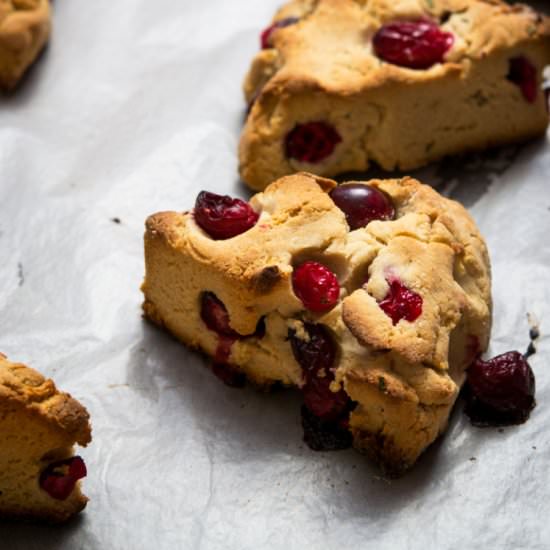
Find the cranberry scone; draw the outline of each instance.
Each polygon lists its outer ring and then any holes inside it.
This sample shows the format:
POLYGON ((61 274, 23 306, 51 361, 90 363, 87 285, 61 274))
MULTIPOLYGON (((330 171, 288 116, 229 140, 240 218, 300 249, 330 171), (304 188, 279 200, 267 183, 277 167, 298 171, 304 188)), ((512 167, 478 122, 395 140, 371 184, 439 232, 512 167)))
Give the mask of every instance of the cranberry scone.
POLYGON ((486 247, 472 219, 461 205, 440 196, 435 190, 412 179, 352 182, 337 187, 334 181, 305 173, 281 178, 247 202, 202 191, 192 212, 162 212, 147 218, 145 240, 146 275, 143 285, 145 315, 189 346, 201 350, 213 358, 213 371, 228 383, 238 385, 244 377, 259 386, 268 387, 276 383, 300 388, 304 397, 302 416, 306 442, 314 449, 332 449, 353 446, 370 454, 389 475, 398 475, 413 465, 423 450, 443 432, 465 376, 465 369, 488 345, 491 321, 490 266, 486 247))
POLYGON ((0 354, 0 519, 43 520, 49 522, 62 522, 81 511, 86 505, 88 499, 81 493, 79 480, 86 476, 86 467, 81 457, 74 456, 74 444, 85 446, 92 440, 88 414, 85 408, 68 394, 59 392, 52 380, 46 379, 36 371, 25 366, 8 361, 4 355, 0 354))
POLYGON ((49 0, 0 0, 0 89, 11 90, 15 87, 25 72, 34 61, 45 45, 49 37, 51 25, 50 5, 49 0))
POLYGON ((416 168, 447 155, 523 140, 543 134, 548 124, 546 101, 542 90, 543 68, 550 63, 550 19, 523 5, 511 6, 501 0, 293 0, 280 9, 271 25, 261 35, 261 50, 254 59, 244 84, 245 95, 250 109, 241 138, 239 153, 241 178, 253 189, 260 190, 280 176, 302 170, 326 176, 367 169, 372 161, 387 170, 416 168))

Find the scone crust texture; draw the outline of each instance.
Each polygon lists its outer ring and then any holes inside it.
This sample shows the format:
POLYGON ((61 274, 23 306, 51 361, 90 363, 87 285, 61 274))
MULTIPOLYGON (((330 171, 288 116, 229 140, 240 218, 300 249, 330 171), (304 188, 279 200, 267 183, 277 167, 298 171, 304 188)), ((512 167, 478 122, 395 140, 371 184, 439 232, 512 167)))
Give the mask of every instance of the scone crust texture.
POLYGON ((51 30, 51 10, 49 0, 0 0, 0 89, 7 91, 14 89, 26 71, 35 60, 48 40, 51 30))
POLYGON ((329 0, 294 0, 285 5, 275 16, 274 22, 291 17, 300 18, 297 23, 277 30, 272 36, 273 47, 258 52, 245 79, 244 86, 246 101, 251 107, 240 141, 239 156, 241 177, 252 189, 261 190, 276 178, 301 170, 327 176, 366 170, 373 161, 386 170, 409 170, 450 155, 528 139, 544 133, 548 123, 544 94, 540 91, 534 103, 526 102, 518 85, 507 79, 511 58, 525 55, 535 67, 541 80, 543 68, 550 63, 550 19, 523 5, 511 6, 500 0, 329 0), (372 38, 381 25, 397 20, 427 18, 440 22, 441 28, 455 36, 454 43, 442 62, 426 70, 414 70, 384 62, 373 53, 372 38), (320 120, 335 128, 341 139, 330 156, 314 165, 285 156, 286 135, 297 125, 320 120))
MULTIPOLYGON (((91 429, 88 412, 79 402, 66 393, 60 392, 52 380, 46 378, 37 371, 19 363, 10 362, 4 355, 0 353, 0 424, 3 429, 13 432, 10 448, 0 452, 0 461, 9 460, 9 464, 18 463, 29 469, 28 475, 21 473, 28 486, 28 478, 35 479, 35 484, 24 488, 32 502, 19 502, 14 506, 6 505, 0 496, 0 517, 6 519, 40 520, 55 523, 65 521, 85 507, 88 500, 81 492, 79 482, 67 500, 61 501, 49 498, 38 486, 38 477, 41 470, 51 462, 71 457, 73 453, 73 447, 76 443, 86 447, 91 440, 91 429), (25 445, 46 454, 42 456, 25 456, 26 450, 19 453, 18 448, 25 445), (7 450, 11 457, 3 456, 7 450)), ((8 474, 4 470, 0 474, 0 486, 12 482, 8 474)), ((0 432, 0 438, 8 435, 0 432)))
POLYGON ((264 318, 266 330, 262 338, 250 336, 234 343, 229 360, 257 384, 265 387, 275 382, 301 387, 303 381, 302 372, 293 355, 288 339, 289 329, 302 334, 304 322, 322 323, 331 330, 340 346, 333 390, 344 389, 357 404, 349 420, 356 447, 370 453, 388 473, 399 473, 410 467, 421 453, 444 429, 469 364, 488 344, 491 321, 490 266, 486 246, 476 226, 464 208, 411 178, 367 182, 390 196, 398 213, 395 221, 373 221, 363 228, 350 231, 343 213, 335 206, 328 193, 336 184, 331 180, 304 173, 281 178, 250 200, 255 210, 261 213, 257 226, 230 240, 214 241, 197 226, 191 213, 162 212, 147 219, 145 238, 146 277, 143 286, 145 315, 189 345, 214 357, 218 341, 216 334, 206 328, 200 317, 200 301, 203 291, 214 292, 227 308, 232 329, 242 335, 253 335, 259 321, 264 318), (307 312, 292 290, 292 269, 306 260, 320 261, 337 274, 342 290, 338 305, 324 315, 307 312), (378 304, 387 294, 391 277, 396 277, 423 299, 423 314, 413 323, 401 320, 395 326, 378 304))

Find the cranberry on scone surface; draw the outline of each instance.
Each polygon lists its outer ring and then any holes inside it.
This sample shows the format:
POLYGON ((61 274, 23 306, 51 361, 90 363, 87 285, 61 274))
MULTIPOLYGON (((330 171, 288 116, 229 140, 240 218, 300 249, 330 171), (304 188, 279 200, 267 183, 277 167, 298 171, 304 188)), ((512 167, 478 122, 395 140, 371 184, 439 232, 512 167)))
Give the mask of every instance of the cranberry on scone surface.
POLYGON ((519 87, 526 101, 530 103, 535 103, 539 93, 537 69, 525 56, 518 56, 509 60, 509 72, 507 76, 508 80, 519 87))
POLYGON ((351 183, 338 186, 332 190, 329 194, 336 205, 344 212, 348 224, 352 230, 364 227, 374 220, 392 220, 395 216, 395 209, 390 198, 383 192, 369 185, 357 183, 351 183))
POLYGON ((197 197, 194 212, 194 217, 197 224, 212 238, 218 240, 225 240, 241 234, 245 232, 257 223, 259 216, 252 208, 249 203, 237 198, 232 198, 226 195, 224 196, 202 190, 197 197))
POLYGON ((314 121, 297 125, 287 134, 285 141, 285 149, 286 157, 290 159, 294 159, 301 162, 313 164, 319 163, 326 159, 333 153, 336 146, 343 140, 335 128, 327 123, 322 121, 314 121))
POLYGON ((292 278, 293 288, 294 292, 308 310, 315 312, 324 312, 333 308, 338 301, 340 293, 340 286, 336 275, 325 266, 319 262, 309 261, 304 263, 294 270, 292 278))
POLYGON ((304 399, 304 405, 302 409, 302 424, 304 431, 304 440, 312 450, 336 450, 348 448, 352 442, 352 437, 347 428, 349 414, 354 406, 348 395, 341 389, 337 391, 332 391, 331 386, 334 380, 334 370, 336 358, 336 345, 330 332, 324 325, 307 323, 303 327, 307 335, 307 340, 298 338, 295 331, 290 330, 288 337, 290 341, 294 357, 302 368, 304 382, 301 389, 304 399))
POLYGON ((272 39, 273 33, 279 29, 295 24, 299 21, 299 17, 288 17, 277 21, 265 29, 261 34, 260 38, 261 48, 264 49, 268 49, 273 47, 272 39))
POLYGON ((445 55, 454 43, 454 37, 451 33, 443 31, 435 22, 427 19, 421 19, 414 21, 397 21, 384 25, 378 30, 373 39, 373 46, 375 54, 386 62, 411 69, 427 69, 438 63, 443 63, 445 55))
POLYGON ((71 458, 51 464, 41 473, 39 483, 41 488, 49 494, 53 498, 57 500, 66 500, 73 491, 78 480, 87 476, 87 470, 82 457, 76 456, 71 458))
POLYGON ((398 279, 395 278, 389 281, 389 290, 385 298, 379 302, 379 306, 392 320, 394 326, 400 321, 405 320, 409 322, 414 322, 422 313, 422 309, 423 301, 421 296, 408 288, 398 279))

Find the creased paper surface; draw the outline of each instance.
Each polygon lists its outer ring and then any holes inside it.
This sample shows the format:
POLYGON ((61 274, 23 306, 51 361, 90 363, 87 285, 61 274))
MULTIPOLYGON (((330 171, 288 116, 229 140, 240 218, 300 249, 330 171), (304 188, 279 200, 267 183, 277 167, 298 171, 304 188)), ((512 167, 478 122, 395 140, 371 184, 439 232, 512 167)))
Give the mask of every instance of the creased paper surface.
POLYGON ((298 396, 292 391, 267 395, 224 387, 205 367, 205 360, 140 319, 140 285, 144 270, 142 245, 143 221, 155 211, 188 209, 200 189, 246 196, 248 192, 238 183, 236 149, 245 109, 240 84, 258 44, 258 36, 280 1, 96 0, 58 0, 54 6, 54 34, 49 48, 16 96, 0 98, 0 351, 53 377, 60 388, 74 394, 91 412, 95 441, 82 452, 90 473, 83 486, 91 502, 80 518, 64 527, 0 524, 1 550, 150 549, 339 549, 343 548, 410 549, 546 549, 550 547, 550 160, 549 139, 437 165, 415 174, 468 206, 487 240, 493 262, 494 324, 490 354, 528 347, 529 313, 542 332, 531 363, 536 375, 538 405, 527 425, 501 430, 472 428, 458 405, 446 434, 405 478, 387 483, 366 459, 354 452, 314 453, 302 444, 298 396))

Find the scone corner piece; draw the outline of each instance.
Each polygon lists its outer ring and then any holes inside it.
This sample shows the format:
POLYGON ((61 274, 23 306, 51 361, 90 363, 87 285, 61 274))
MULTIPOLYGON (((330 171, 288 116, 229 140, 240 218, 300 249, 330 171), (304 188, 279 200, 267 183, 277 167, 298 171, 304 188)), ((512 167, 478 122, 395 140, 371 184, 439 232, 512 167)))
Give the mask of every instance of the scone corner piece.
POLYGON ((79 480, 86 476, 86 467, 82 458, 74 454, 74 445, 87 446, 91 441, 91 427, 87 410, 76 400, 66 393, 60 392, 53 381, 45 378, 38 372, 22 364, 9 361, 4 355, 0 354, 0 519, 36 520, 54 523, 64 522, 85 508, 88 498, 82 494, 79 480))
POLYGON ((0 0, 0 89, 7 92, 15 89, 25 73, 34 62, 47 43, 51 30, 51 13, 50 0, 0 0))

